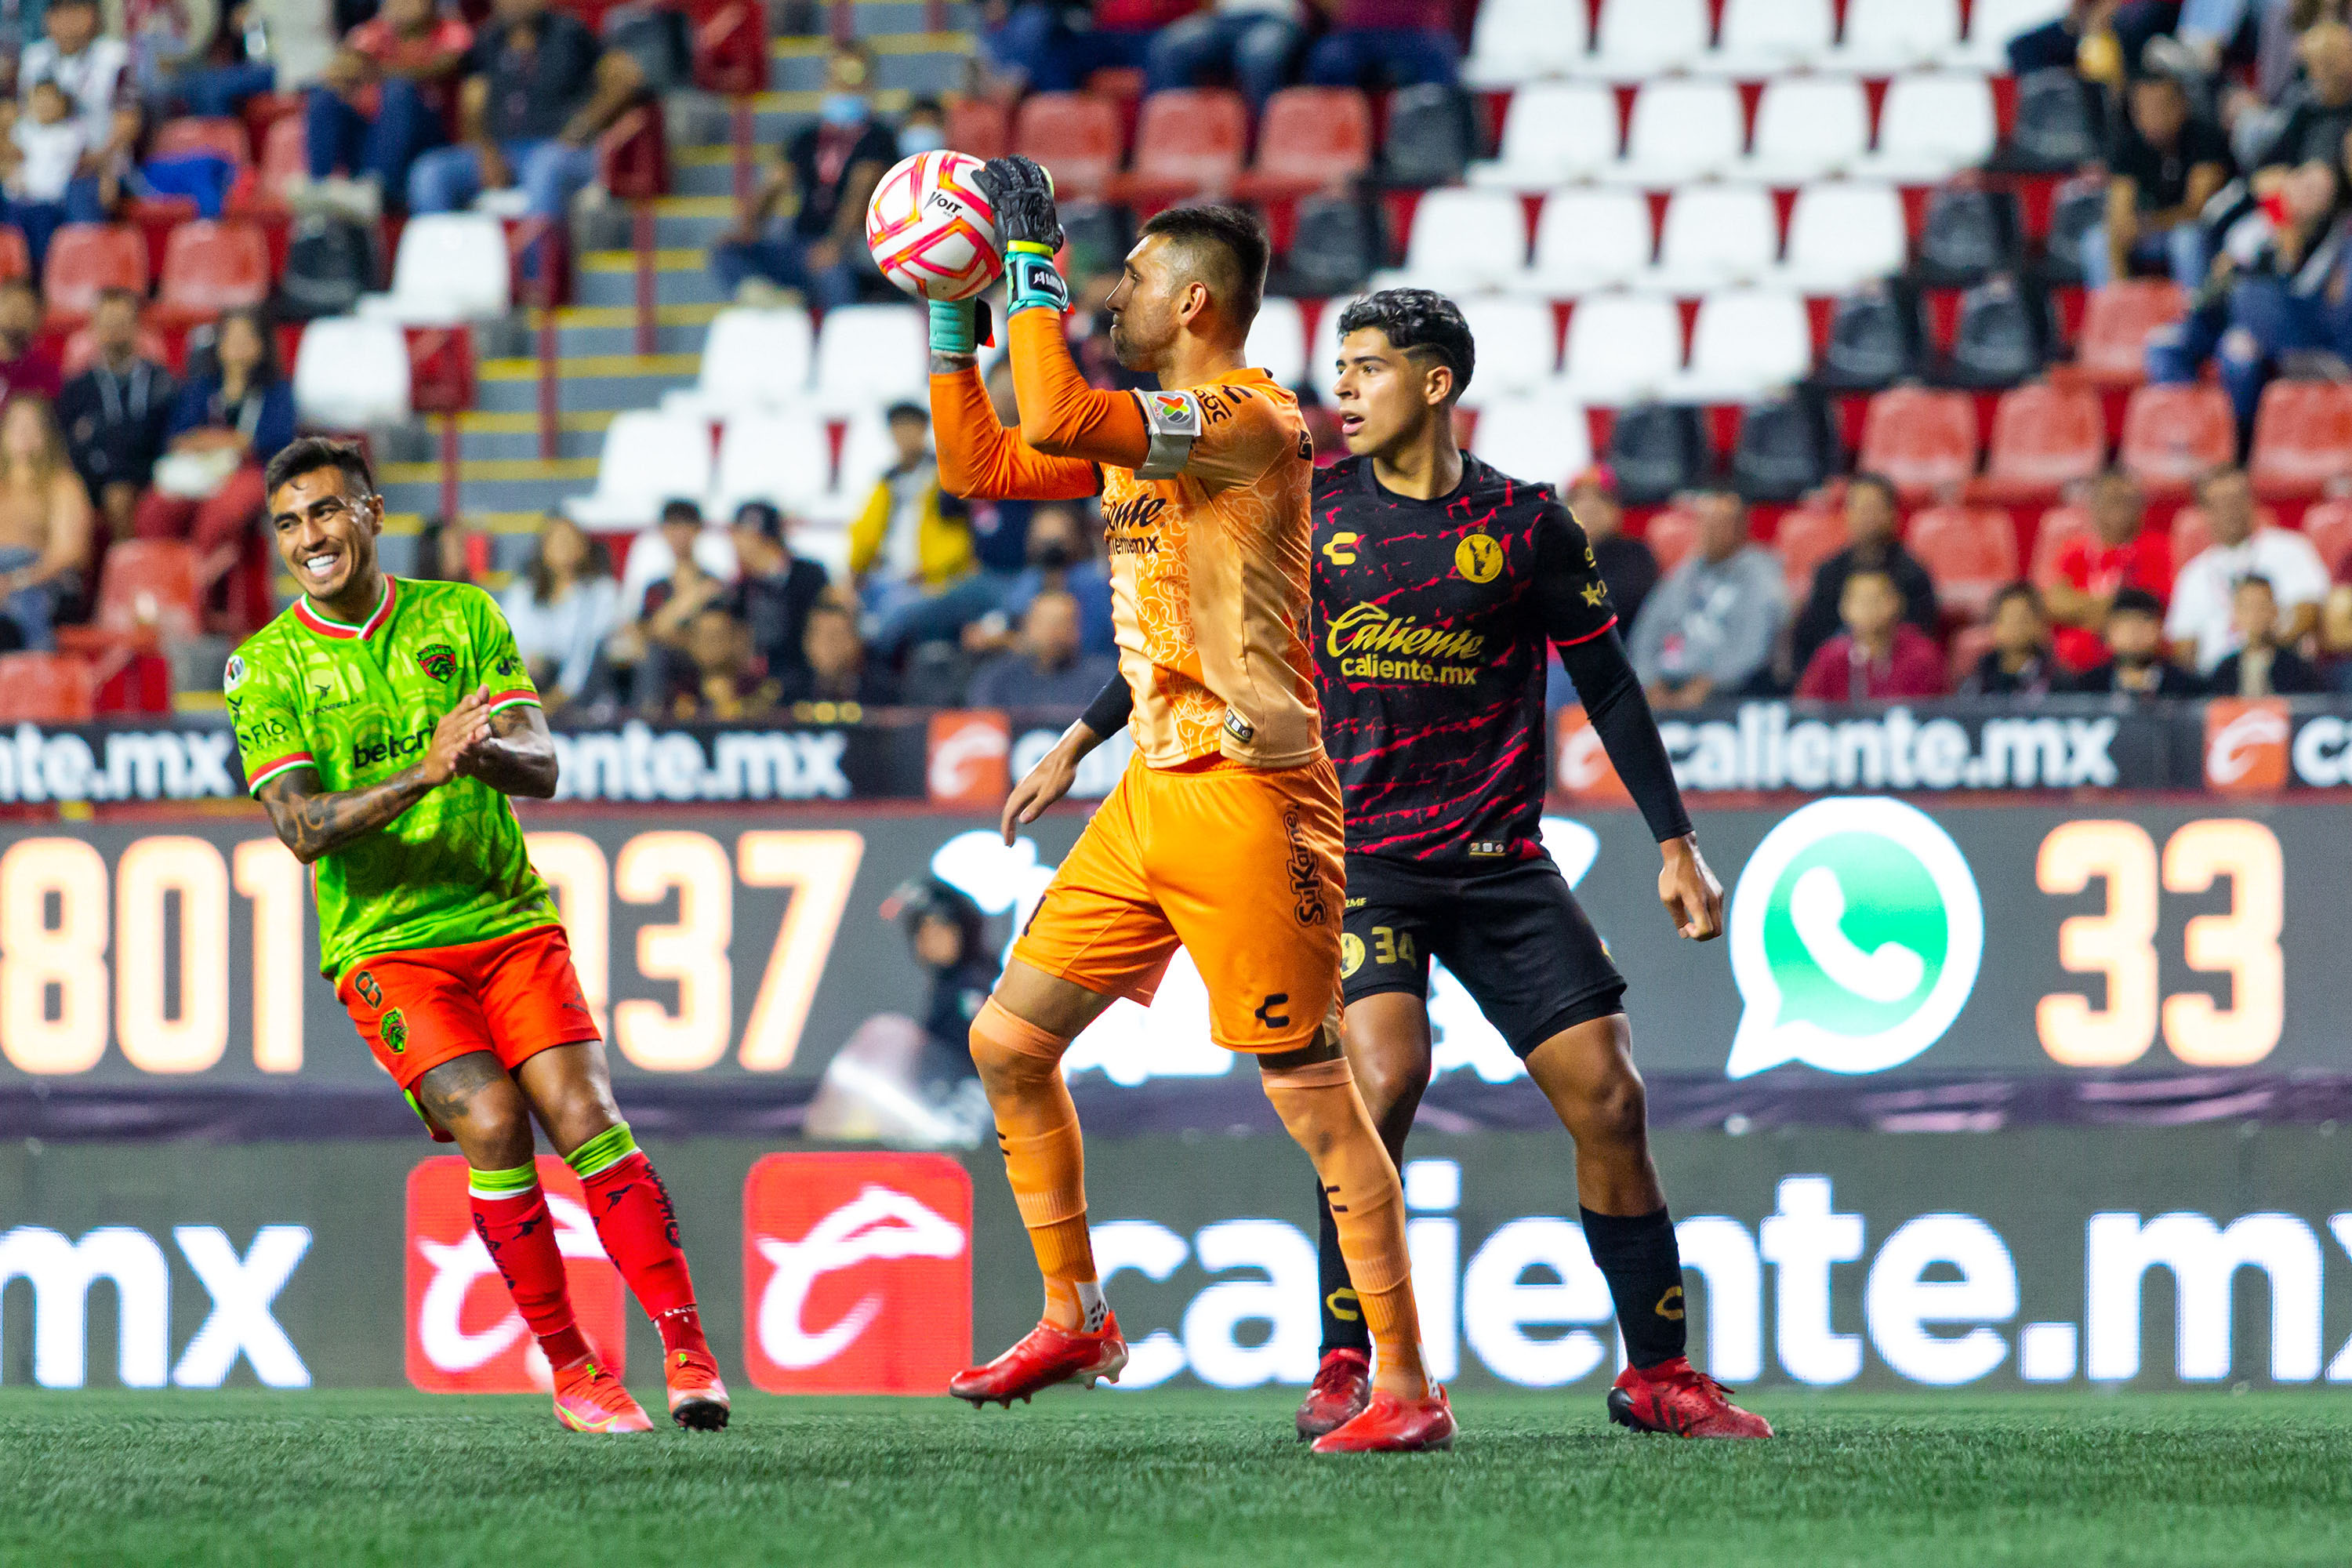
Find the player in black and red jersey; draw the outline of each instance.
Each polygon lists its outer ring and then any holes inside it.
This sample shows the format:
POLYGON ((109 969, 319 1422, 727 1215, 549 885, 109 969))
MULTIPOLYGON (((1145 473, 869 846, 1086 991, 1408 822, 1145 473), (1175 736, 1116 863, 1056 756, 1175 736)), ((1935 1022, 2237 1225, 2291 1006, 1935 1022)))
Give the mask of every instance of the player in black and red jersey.
MULTIPOLYGON (((1349 457, 1321 471, 1313 489, 1313 637, 1326 746, 1339 772, 1346 820, 1345 1043, 1359 1089, 1397 1162, 1432 1071, 1427 963, 1442 958, 1507 1039, 1572 1135, 1584 1235, 1615 1302, 1630 1363, 1607 1400, 1621 1425, 1687 1436, 1769 1436, 1771 1428, 1689 1365, 1677 1242, 1646 1142, 1645 1089, 1630 1055, 1623 979, 1538 837, 1545 785, 1544 697, 1547 645, 1559 650, 1594 728, 1664 851, 1658 894, 1683 937, 1706 942, 1722 931, 1723 892, 1704 861, 1585 534, 1550 489, 1503 475, 1455 445, 1452 409, 1474 369, 1474 341, 1457 307, 1428 290, 1393 289, 1355 302, 1343 313, 1337 405, 1349 457)), ((1297 1424, 1305 1436, 1343 1422, 1367 1400, 1367 1342, 1327 1205, 1320 1232, 1325 1353, 1297 1424)))

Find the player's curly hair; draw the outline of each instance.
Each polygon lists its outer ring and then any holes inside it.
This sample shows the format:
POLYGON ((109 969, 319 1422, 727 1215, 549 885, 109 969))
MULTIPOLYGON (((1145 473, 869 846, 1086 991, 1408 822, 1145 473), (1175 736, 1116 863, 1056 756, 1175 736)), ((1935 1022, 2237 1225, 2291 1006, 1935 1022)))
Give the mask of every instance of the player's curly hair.
POLYGON ((296 439, 278 451, 268 463, 264 475, 265 495, 274 495, 279 487, 297 477, 330 467, 339 468, 349 483, 356 486, 360 496, 374 495, 375 488, 367 457, 359 446, 312 435, 296 439))
POLYGON ((1471 380, 1475 366, 1475 340, 1462 312, 1453 300, 1433 290, 1405 288, 1381 290, 1354 301, 1342 313, 1338 327, 1341 338, 1360 330, 1381 330, 1391 346, 1419 363, 1432 357, 1453 372, 1453 396, 1457 398, 1471 380))

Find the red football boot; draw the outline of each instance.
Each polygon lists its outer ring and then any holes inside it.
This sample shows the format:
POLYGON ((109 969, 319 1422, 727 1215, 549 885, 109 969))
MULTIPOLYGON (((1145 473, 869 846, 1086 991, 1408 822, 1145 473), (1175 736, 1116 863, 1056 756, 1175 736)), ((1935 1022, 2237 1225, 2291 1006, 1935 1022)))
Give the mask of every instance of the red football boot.
POLYGON ((1457 1430, 1444 1387, 1433 1385, 1428 1398, 1411 1402, 1388 1392, 1374 1390, 1366 1406, 1355 1416, 1317 1439, 1311 1447, 1314 1453, 1402 1452, 1450 1449, 1457 1430))
POLYGON ((679 1427, 695 1430, 720 1430, 728 1425, 730 1412, 730 1398, 713 1358, 706 1352, 685 1350, 669 1352, 664 1360, 670 1417, 679 1427))
POLYGON ((1364 1411, 1370 1399, 1370 1358, 1366 1352, 1343 1347, 1325 1353, 1307 1394, 1296 1414, 1296 1427, 1301 1440, 1311 1440, 1339 1427, 1364 1411))
POLYGON ((992 1400, 1007 1407, 1016 1397, 1027 1403, 1037 1391, 1064 1382, 1082 1381, 1091 1388, 1098 1379, 1116 1383, 1129 1358, 1129 1349, 1119 1332, 1115 1314, 1107 1310, 1101 1330, 1092 1333, 1064 1330, 1043 1321, 1017 1343, 984 1365, 967 1369, 951 1379, 949 1393, 979 1407, 992 1400))
POLYGON ((1685 1437, 1764 1438, 1775 1436, 1769 1422, 1730 1403, 1731 1391, 1713 1378, 1693 1369, 1685 1357, 1676 1357, 1645 1369, 1628 1368, 1619 1376, 1606 1399, 1611 1420, 1637 1431, 1664 1433, 1685 1437))
POLYGON ((617 1434, 652 1431, 652 1425, 645 1412, 622 1384, 592 1357, 553 1373, 555 1413, 562 1426, 578 1432, 617 1434))

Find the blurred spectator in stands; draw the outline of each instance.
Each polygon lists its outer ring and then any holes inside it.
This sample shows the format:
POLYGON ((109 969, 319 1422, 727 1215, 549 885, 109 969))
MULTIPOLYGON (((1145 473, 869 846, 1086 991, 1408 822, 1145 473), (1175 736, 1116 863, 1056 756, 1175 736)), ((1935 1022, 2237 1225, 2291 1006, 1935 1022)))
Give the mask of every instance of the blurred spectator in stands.
POLYGON ((2342 160, 2346 133, 2352 131, 2352 29, 2340 21, 2322 21, 2305 30, 2296 45, 2304 73, 2303 81, 2287 94, 2276 129, 2252 154, 2252 188, 2256 195, 2269 195, 2287 170, 2312 161, 2334 165, 2342 160))
POLYGON ((829 597, 812 607, 803 634, 803 662, 782 676, 782 700, 795 707, 797 718, 804 715, 803 709, 825 705, 885 706, 895 700, 895 689, 887 672, 870 664, 858 633, 856 617, 847 605, 829 597))
POLYGON ((2020 582, 2004 585, 1993 598, 1988 619, 1994 642, 1962 682, 1962 695, 2044 697, 2063 679, 2051 648, 2050 630, 2041 595, 2031 584, 2020 582))
POLYGON ((625 622, 638 620, 646 612, 645 599, 651 586, 670 577, 678 560, 691 555, 710 576, 731 583, 739 568, 731 535, 728 530, 706 527, 698 503, 680 497, 664 504, 657 524, 638 533, 630 543, 622 581, 620 616, 625 622))
POLYGON ((1293 61, 1305 37, 1307 17, 1303 0, 1215 0, 1213 8, 1169 24, 1150 44, 1148 58, 1148 85, 1150 91, 1195 87, 1229 72, 1255 111, 1262 110, 1267 99, 1288 82, 1293 61))
POLYGON ((181 71, 176 82, 178 95, 191 114, 211 118, 238 116, 248 99, 270 91, 299 94, 322 78, 338 47, 334 5, 329 0, 240 0, 226 7, 216 48, 222 58, 211 64, 181 71))
POLYGON ((592 695, 601 683, 600 655, 618 623, 619 592, 605 547, 565 516, 549 516, 529 563, 502 595, 501 605, 520 654, 551 710, 592 695))
POLYGON ((1072 595, 1057 588, 1037 593, 1022 615, 1018 647, 995 656, 974 673, 965 700, 972 707, 1084 710, 1118 672, 1114 656, 1081 651, 1079 605, 1072 595))
POLYGON ((1769 676, 1772 651, 1787 616, 1783 574, 1775 556, 1749 542, 1745 503, 1728 491, 1705 494, 1694 502, 1699 521, 1696 548, 1652 592, 1633 629, 1631 658, 1654 705, 1665 710, 1693 707, 1716 695, 1735 696, 1769 676))
POLYGON ((63 387, 58 407, 74 467, 84 480, 111 537, 121 538, 131 534, 136 502, 164 448, 176 395, 176 384, 166 368, 139 353, 142 300, 132 289, 115 288, 103 290, 96 303, 89 330, 94 356, 88 369, 63 387))
POLYGON ((677 558, 667 575, 646 587, 638 616, 625 619, 606 643, 607 657, 618 671, 627 671, 629 699, 641 711, 668 710, 680 692, 691 689, 694 673, 688 643, 693 622, 707 607, 725 607, 730 585, 704 569, 691 550, 677 558))
POLYGON ((1080 645, 1085 652, 1109 654, 1116 651, 1108 574, 1090 548, 1095 530, 1079 504, 1059 500, 1036 503, 1029 526, 1026 565, 1002 591, 997 606, 962 628, 964 650, 976 656, 997 653, 1014 647, 1013 624, 1040 592, 1069 592, 1079 606, 1080 645))
POLYGON ((2054 644, 2060 664, 2073 671, 2084 671, 2101 663, 2108 653, 2100 637, 2116 595, 2126 588, 2146 591, 2161 606, 2171 592, 2174 570, 2169 533, 2145 528, 2145 502, 2137 481, 2121 469, 2107 469, 2092 481, 2086 502, 2095 533, 2068 540, 2054 562, 2054 580, 2040 584, 2050 616, 2058 625, 2054 644))
POLYGON ((2071 689, 2085 694, 2108 694, 2142 698, 2191 697, 2203 694, 2203 681, 2164 657, 2164 605, 2155 595, 2138 587, 2124 586, 2115 591, 2105 619, 2105 641, 2113 657, 2080 675, 2071 689))
POLYGON ((18 278, 0 281, 0 397, 25 392, 53 400, 61 391, 60 360, 56 345, 41 335, 45 308, 39 291, 29 279, 18 278))
POLYGON ((877 184, 900 156, 896 134, 874 117, 869 101, 874 69, 869 56, 855 46, 838 46, 829 58, 827 85, 817 119, 796 131, 783 147, 783 169, 770 178, 747 217, 711 252, 711 268, 728 294, 767 302, 776 289, 796 289, 815 308, 829 310, 856 300, 863 274, 874 270, 863 237, 866 205, 877 184))
POLYGON ((2147 41, 2174 26, 2181 8, 2177 0, 2070 0, 2062 17, 2022 32, 2006 44, 2012 74, 2022 75, 2040 69, 2061 68, 2075 70, 2087 81, 2107 86, 2119 82, 2126 73, 2138 69, 2147 41))
POLYGON ((1893 573, 1881 566, 1861 566, 1847 574, 1841 589, 1840 612, 1844 630, 1822 646, 1806 667, 1794 693, 1801 699, 1825 701, 1913 700, 1942 696, 1947 689, 1945 661, 1933 638, 1904 619, 1905 599, 1893 573))
POLYGON ((457 77, 474 43, 473 30, 458 15, 438 16, 433 0, 386 0, 379 14, 352 29, 329 61, 320 82, 308 89, 306 104, 307 176, 314 188, 340 176, 373 183, 379 204, 404 205, 407 197, 410 167, 421 154, 445 143, 457 104, 457 77))
POLYGON ((1458 78, 1460 52, 1450 5, 1444 0, 1314 0, 1331 27, 1308 50, 1304 72, 1306 80, 1318 86, 1453 84, 1458 78))
POLYGON ((45 651, 54 647, 52 629, 58 604, 90 559, 91 510, 86 490, 73 469, 47 400, 22 393, 10 397, 0 410, 0 612, 14 623, 23 647, 45 651))
POLYGON ((2205 281, 2206 268, 2199 214, 2229 177, 2231 160, 2227 142, 2218 124, 2194 113, 2181 84, 2167 76, 2143 76, 2132 81, 2126 99, 2126 111, 2109 140, 2107 199, 2105 221, 2085 239, 2083 250, 2086 283, 2095 288, 2131 274, 2136 266, 2163 267, 2183 289, 2193 291, 2205 281))
POLYGON ((745 625, 754 650, 771 674, 778 675, 803 662, 803 641, 808 614, 829 589, 829 577, 822 564, 792 552, 783 515, 772 503, 753 500, 740 507, 731 530, 740 574, 735 591, 735 610, 745 625))
POLYGON ((1621 622, 1626 628, 1635 625, 1645 599, 1659 581, 1657 559, 1646 542, 1624 534, 1614 470, 1605 464, 1596 464, 1582 471, 1569 486, 1565 499, 1574 518, 1583 527, 1621 622))
POLYGON ((478 584, 489 567, 489 538, 461 515, 437 515, 425 521, 419 531, 415 563, 415 574, 421 579, 452 583, 478 584))
POLYGON ((407 204, 416 214, 442 213, 467 208, 483 191, 520 188, 525 210, 536 216, 562 218, 574 195, 596 176, 595 137, 624 111, 644 86, 642 71, 625 51, 604 51, 585 25, 567 12, 551 9, 547 0, 498 0, 493 18, 480 28, 467 58, 459 97, 464 143, 426 152, 410 166, 407 204))
POLYGON ((760 669, 745 627, 722 603, 709 603, 693 615, 683 635, 683 647, 691 680, 672 700, 670 712, 677 720, 730 722, 764 719, 774 712, 780 699, 782 681, 760 669))
POLYGON ((2348 553, 2335 563, 2332 584, 2325 600, 2318 636, 2322 651, 2327 656, 2330 674, 2335 678, 2338 689, 2352 690, 2352 553, 2348 553))
POLYGON ((982 58, 996 95, 1012 99, 1024 90, 1065 91, 1078 89, 1097 69, 1145 68, 1155 35, 1166 26, 1200 9, 1204 0, 1095 0, 1091 5, 1073 0, 987 0, 982 7, 982 58))
POLYGON ((2269 581, 2258 573, 2241 577, 2231 591, 2231 618, 2241 646, 2213 667, 2207 689, 2215 697, 2253 698, 2313 694, 2326 690, 2326 684, 2315 668, 2279 638, 2280 618, 2278 600, 2269 581))
POLYGON ((1902 597, 1905 621, 1931 635, 1937 624, 1937 605, 1933 582, 1925 568, 1898 540, 1897 528, 1900 518, 1896 492, 1891 481, 1877 474, 1859 473, 1848 481, 1843 503, 1850 543, 1818 566, 1805 604, 1794 625, 1792 652, 1794 665, 1800 671, 1808 668, 1815 653, 1840 631, 1845 581, 1858 570, 1885 572, 1902 597))
POLYGON ((946 122, 944 107, 937 98, 925 96, 912 100, 900 119, 897 133, 897 152, 900 159, 946 146, 946 122))
POLYGON ((924 876, 901 886, 883 906, 884 918, 902 921, 913 957, 931 976, 929 1004, 923 1023, 925 1048, 917 1077, 925 1083, 951 1085, 977 1078, 970 1049, 970 1027, 1001 975, 1003 965, 986 940, 985 916, 972 898, 937 876, 924 876))
POLYGON ((920 405, 903 402, 890 406, 886 416, 898 458, 877 482, 866 504, 849 530, 849 563, 876 646, 888 658, 908 638, 956 637, 964 625, 984 614, 993 601, 978 581, 974 541, 966 503, 941 489, 929 442, 929 415, 920 405), (945 604, 935 603, 952 592, 957 597, 945 604))
POLYGON ((279 374, 272 335, 257 309, 225 311, 216 327, 214 367, 182 384, 167 429, 167 449, 155 472, 155 485, 134 508, 134 530, 142 538, 187 538, 204 556, 203 576, 209 582, 244 562, 247 586, 242 612, 250 623, 268 619, 273 595, 268 593, 269 556, 257 525, 265 505, 261 468, 295 434, 295 414, 290 384, 279 374))
POLYGON ((2207 675, 2241 643, 2233 596, 2235 585, 2243 577, 2259 574, 2269 584, 2281 613, 2275 642, 2291 647, 2316 630, 2321 603, 2328 593, 2328 574, 2315 548, 2301 533, 2274 527, 2258 527, 2251 483, 2242 468, 2214 470, 2200 482, 2198 496, 2213 543, 2179 568, 2165 628, 2173 644, 2192 654, 2195 668, 2207 675))
MULTIPOLYGON (((34 271, 41 271, 52 235, 68 219, 67 204, 73 184, 95 155, 87 122, 78 116, 62 88, 55 80, 42 80, 27 89, 24 106, 15 110, 5 142, 0 142, 0 164, 7 220, 22 230, 34 271)), ((83 214, 86 220, 103 214, 83 214)))
POLYGON ((110 173, 127 165, 141 133, 141 116, 125 81, 131 53, 122 39, 102 35, 100 11, 96 0, 50 0, 41 20, 45 36, 24 50, 16 74, 19 100, 27 107, 36 86, 53 81, 64 93, 84 122, 91 162, 70 184, 65 201, 68 221, 102 221, 112 197, 101 189, 100 168, 110 173))

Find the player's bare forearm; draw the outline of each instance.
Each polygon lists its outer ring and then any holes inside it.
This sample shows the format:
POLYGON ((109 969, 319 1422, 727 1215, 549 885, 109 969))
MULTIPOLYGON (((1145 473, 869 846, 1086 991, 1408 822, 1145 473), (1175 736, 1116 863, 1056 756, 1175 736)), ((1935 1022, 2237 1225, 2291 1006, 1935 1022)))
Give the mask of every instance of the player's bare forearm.
POLYGON ((506 795, 540 799, 552 798, 558 783, 558 759, 542 709, 533 704, 519 703, 490 715, 488 737, 468 748, 458 759, 457 771, 479 779, 506 795))
POLYGON ((318 790, 319 774, 308 766, 292 769, 264 784, 258 796, 282 842, 306 866, 393 821, 436 786, 426 779, 424 764, 418 764, 378 784, 355 790, 330 793, 318 790))

